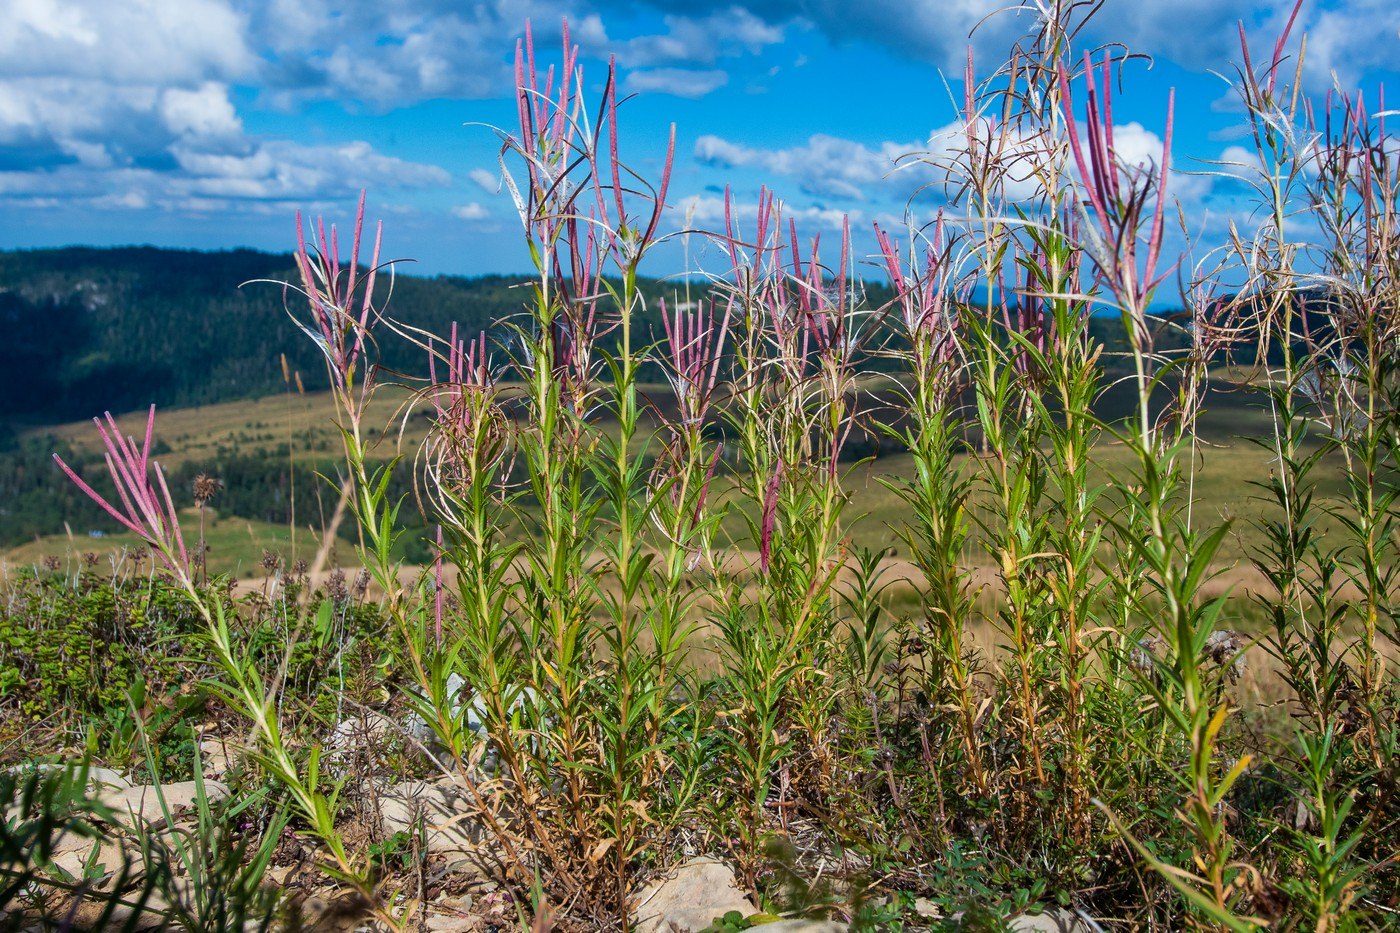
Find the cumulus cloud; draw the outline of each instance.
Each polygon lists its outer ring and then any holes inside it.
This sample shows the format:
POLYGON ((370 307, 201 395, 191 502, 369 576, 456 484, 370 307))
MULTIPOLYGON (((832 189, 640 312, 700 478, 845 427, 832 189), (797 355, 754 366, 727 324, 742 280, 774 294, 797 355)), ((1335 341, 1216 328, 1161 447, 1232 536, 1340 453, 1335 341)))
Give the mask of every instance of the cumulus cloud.
POLYGON ((160 95, 158 109, 165 126, 175 135, 186 139, 207 140, 236 140, 243 135, 243 124, 229 98, 227 86, 213 82, 205 82, 195 89, 167 88, 160 95))
MULTIPOLYGON (((509 52, 527 16, 542 24, 559 23, 566 10, 563 0, 487 0, 466 4, 440 0, 406 0, 391 5, 359 0, 255 0, 250 5, 251 33, 259 37, 265 62, 261 77, 266 102, 291 109, 307 100, 326 99, 363 104, 383 111, 433 98, 480 99, 503 95, 510 87, 509 52)), ((548 30, 538 37, 545 48, 553 44, 548 30)))
POLYGON ((601 55, 615 53, 620 65, 628 68, 666 66, 680 64, 713 65, 720 59, 761 52, 765 47, 782 42, 785 32, 785 27, 766 21, 742 6, 733 5, 698 17, 670 15, 664 17, 666 32, 639 36, 618 42, 609 39, 599 17, 590 17, 581 43, 585 50, 601 55))
POLYGON ((571 40, 587 55, 615 55, 623 69, 646 69, 634 79, 634 88, 697 96, 696 87, 712 90, 720 85, 716 71, 696 71, 697 84, 685 84, 667 69, 715 65, 721 59, 756 53, 782 40, 784 28, 734 3, 694 15, 687 12, 663 16, 664 29, 624 39, 611 39, 595 7, 615 7, 606 0, 585 6, 566 0, 481 0, 468 4, 445 0, 406 0, 390 5, 363 0, 264 0, 253 8, 257 34, 267 36, 267 99, 284 107, 314 97, 363 102, 375 108, 390 109, 432 98, 477 99, 505 96, 511 88, 510 52, 527 18, 535 25, 535 45, 543 57, 558 49, 560 22, 569 19, 571 40))
POLYGON ((101 210, 212 210, 234 206, 246 209, 350 197, 363 186, 397 190, 447 185, 449 178, 441 168, 386 156, 362 141, 313 145, 250 136, 231 95, 230 84, 259 80, 264 64, 250 38, 250 18, 221 0, 137 0, 123 4, 53 0, 0 0, 0 16, 10 27, 0 33, 0 196, 12 204, 78 204, 101 210))
POLYGON ((728 75, 725 71, 716 69, 703 70, 671 68, 656 68, 633 71, 625 77, 624 87, 627 91, 635 93, 662 93, 697 100, 728 83, 728 75))
POLYGON ((497 193, 501 187, 501 180, 498 174, 481 168, 474 168, 468 174, 469 179, 483 190, 489 193, 497 193))
POLYGON ((1348 90, 1367 74, 1386 69, 1394 69, 1400 57, 1400 6, 1388 0, 1350 0, 1346 3, 1318 6, 1305 24, 1308 32, 1308 45, 1304 68, 1307 79, 1314 89, 1331 88, 1334 79, 1348 90))
POLYGON ((85 78, 123 85, 191 84, 208 79, 231 79, 251 75, 258 60, 247 38, 245 16, 223 0, 127 0, 121 3, 87 0, 0 0, 0 21, 7 25, 0 33, 0 76, 85 78))
MULTIPOLYGON (((698 194, 679 198, 673 204, 676 222, 691 229, 721 229, 726 217, 725 199, 719 195, 698 194)), ((796 221, 800 227, 824 230, 840 230, 845 222, 856 224, 864 220, 864 213, 858 209, 848 210, 818 206, 794 207, 784 204, 782 208, 782 216, 796 221)), ((750 222, 757 217, 757 202, 738 200, 730 203, 730 216, 738 223, 750 222)))
MULTIPOLYGON (((958 73, 969 45, 988 66, 998 61, 1013 40, 1035 27, 1030 5, 1023 7, 992 0, 747 0, 740 8, 763 23, 781 28, 793 23, 809 24, 837 44, 858 39, 958 73)), ((1226 73, 1240 60, 1236 24, 1242 20, 1259 59, 1272 45, 1293 6, 1291 0, 1254 0, 1238 5, 1213 0, 1176 0, 1172 2, 1114 2, 1103 4, 1080 37, 1083 47, 1106 42, 1120 43, 1135 52, 1170 60, 1197 71, 1210 69, 1226 73)), ((1334 71, 1345 88, 1369 74, 1393 69, 1400 51, 1400 5, 1391 0, 1329 0, 1306 4, 1295 34, 1309 32, 1306 74, 1312 90, 1330 88, 1334 71)), ((719 15, 733 6, 733 0, 645 0, 652 7, 695 17, 719 15)))
MULTIPOLYGON (((545 60, 556 58, 560 23, 569 15, 574 39, 587 52, 618 51, 630 90, 700 98, 729 81, 719 61, 760 52, 783 38, 785 28, 733 2, 709 9, 672 11, 634 37, 610 41, 598 10, 615 8, 612 0, 595 0, 582 6, 573 0, 409 0, 389 5, 368 0, 143 0, 0 0, 0 170, 4 197, 26 197, 31 206, 68 197, 110 209, 265 202, 322 198, 366 185, 402 190, 447 184, 441 169, 383 155, 363 141, 309 146, 249 134, 247 106, 296 111, 313 101, 330 100, 349 110, 385 111, 433 99, 499 98, 512 91, 511 51, 527 17, 536 24, 536 48, 545 60)), ((498 179, 484 168, 467 175, 483 191, 497 192, 498 179)))
MULTIPOLYGON (((847 0, 749 0, 738 7, 761 22, 780 29, 794 23, 813 26, 837 44, 859 38, 938 65, 955 66, 961 61, 975 27, 977 44, 1004 48, 1004 40, 1029 28, 1030 16, 1005 15, 983 23, 989 14, 1007 6, 997 0, 862 0, 856 4, 847 0)), ((722 15, 735 6, 731 0, 649 0, 649 4, 664 10, 682 11, 694 17, 722 15)))
POLYGON ((696 141, 695 156, 701 163, 723 168, 756 167, 775 174, 794 178, 804 193, 862 201, 880 194, 907 194, 933 178, 932 166, 908 157, 942 148, 937 141, 947 134, 939 130, 925 143, 885 141, 874 145, 824 134, 814 134, 804 145, 779 149, 755 148, 711 135, 702 136, 696 141))
POLYGON ((349 200, 364 186, 380 190, 448 185, 450 176, 440 167, 413 163, 376 153, 368 143, 358 142, 328 146, 307 146, 276 140, 257 144, 244 154, 222 154, 174 147, 173 155, 179 167, 173 171, 127 166, 95 170, 83 164, 62 165, 47 171, 0 171, 0 200, 51 198, 108 209, 157 207, 164 210, 207 211, 237 209, 286 211, 292 204, 349 200))
POLYGON ((479 203, 472 202, 452 208, 452 215, 468 222, 485 220, 490 217, 490 213, 479 203))
MULTIPOLYGON (((802 192, 817 197, 849 202, 904 202, 917 193, 932 191, 936 202, 947 178, 946 167, 963 141, 963 124, 955 123, 935 129, 923 143, 888 141, 873 144, 821 134, 813 135, 804 145, 768 150, 709 135, 698 138, 693 155, 703 164, 721 168, 755 168, 777 180, 784 177, 794 179, 802 192)), ((1162 164, 1163 137, 1134 120, 1115 127, 1115 148, 1124 165, 1152 168, 1162 164)), ((1211 192, 1211 178, 1178 170, 1171 173, 1170 194, 1193 209, 1211 192)), ((1005 192, 1013 201, 1036 197, 1040 192, 1036 180, 1013 171, 1005 181, 1005 192)), ((1012 143, 1013 156, 1019 146, 1012 143)))

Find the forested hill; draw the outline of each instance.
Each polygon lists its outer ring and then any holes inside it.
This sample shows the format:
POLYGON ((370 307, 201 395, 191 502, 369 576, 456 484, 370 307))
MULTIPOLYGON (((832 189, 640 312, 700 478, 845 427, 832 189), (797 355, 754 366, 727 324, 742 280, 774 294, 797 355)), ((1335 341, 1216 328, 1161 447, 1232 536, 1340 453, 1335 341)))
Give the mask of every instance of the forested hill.
MULTIPOLYGON (((325 369, 315 347, 289 319, 284 302, 304 321, 308 313, 300 296, 258 279, 289 282, 297 280, 291 255, 247 250, 207 252, 139 247, 107 249, 73 247, 60 249, 0 251, 0 446, 20 428, 82 419, 104 411, 131 411, 153 403, 166 409, 256 397, 285 390, 280 357, 284 353, 308 391, 326 387, 325 369)), ((396 320, 442 335, 456 321, 468 335, 520 312, 528 296, 518 287, 524 276, 424 277, 403 273, 414 266, 405 263, 395 278, 389 314, 396 320)), ((395 371, 422 374, 426 360, 422 349, 391 335, 381 343, 381 363, 395 371)), ((1122 330, 1116 318, 1103 318, 1092 325, 1110 349, 1122 349, 1122 330)), ((890 295, 880 283, 867 283, 867 307, 883 307, 890 295)), ((661 327, 652 309, 641 323, 641 333, 660 335, 661 327)), ((646 295, 667 294, 676 286, 642 282, 646 295)), ((389 276, 381 275, 375 292, 382 299, 389 290, 389 276)), ((883 366, 885 361, 872 358, 864 365, 883 366)))
MULTIPOLYGON (((280 357, 284 352, 309 389, 325 387, 323 366, 314 347, 286 316, 283 289, 271 284, 241 284, 255 279, 296 280, 291 255, 245 250, 202 252, 141 247, 108 249, 76 248, 0 252, 0 421, 15 425, 59 422, 90 416, 103 410, 132 410, 153 402, 164 407, 195 405, 263 395, 284 389, 280 357)), ((471 332, 520 309, 524 295, 512 287, 520 278, 417 277, 399 274, 394 285, 391 313, 397 319, 443 334, 454 320, 471 332)), ((396 369, 421 370, 423 353, 400 340, 387 340, 383 362, 396 369)), ((296 294, 286 297, 296 314, 306 313, 296 294)), ((385 275, 377 292, 388 291, 385 275)))

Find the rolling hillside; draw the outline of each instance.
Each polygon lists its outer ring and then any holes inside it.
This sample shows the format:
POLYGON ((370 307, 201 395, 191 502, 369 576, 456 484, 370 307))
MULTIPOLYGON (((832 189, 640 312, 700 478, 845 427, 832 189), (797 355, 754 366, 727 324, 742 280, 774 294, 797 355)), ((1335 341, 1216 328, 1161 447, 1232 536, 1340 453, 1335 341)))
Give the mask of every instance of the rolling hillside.
MULTIPOLYGON (((291 255, 241 250, 210 253, 144 248, 0 251, 0 325, 8 337, 0 346, 0 424, 28 426, 85 418, 103 410, 128 411, 153 403, 163 407, 185 407, 262 396, 283 390, 282 353, 310 391, 326 385, 317 351, 288 319, 282 287, 256 280, 295 281, 291 255)), ((454 320, 471 333, 518 311, 523 295, 512 287, 518 281, 504 278, 427 278, 399 275, 393 283, 392 314, 416 326, 444 333, 454 320)), ((397 340, 383 347, 384 365, 415 373, 425 366, 421 351, 397 340)), ((286 306, 299 315, 304 310, 295 293, 287 293, 286 306)), ((380 277, 379 298, 389 296, 389 276, 380 277)))

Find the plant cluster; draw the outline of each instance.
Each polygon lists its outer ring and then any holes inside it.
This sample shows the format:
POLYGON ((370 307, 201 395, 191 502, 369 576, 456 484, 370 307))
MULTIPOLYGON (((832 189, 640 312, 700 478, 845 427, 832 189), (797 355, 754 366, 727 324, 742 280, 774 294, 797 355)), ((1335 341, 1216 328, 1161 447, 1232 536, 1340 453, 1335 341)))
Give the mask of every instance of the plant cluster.
MULTIPOLYGON (((686 846, 723 854, 770 907, 890 927, 914 893, 946 910, 1021 911, 1052 902, 1147 929, 1380 929, 1395 908, 1397 681, 1393 672, 1397 527, 1400 151, 1359 97, 1306 104, 1286 29, 1261 67, 1242 36, 1238 89, 1254 130, 1258 163, 1240 169, 1265 208, 1260 226, 1200 260, 1169 258, 1171 103, 1160 160, 1134 166, 1116 150, 1113 87, 1129 59, 1116 48, 1081 55, 1073 44, 1092 3, 1042 4, 1038 27, 983 81, 968 58, 960 138, 943 163, 947 205, 932 223, 876 232, 889 300, 871 303, 849 235, 807 239, 768 190, 750 207, 727 195, 723 229, 678 234, 705 239, 723 263, 663 295, 647 293, 638 270, 665 239, 670 152, 654 184, 621 162, 614 69, 593 105, 566 31, 561 65, 541 68, 528 30, 517 51, 518 127, 500 132, 502 181, 518 209, 534 275, 521 289, 523 311, 482 333, 436 335, 388 314, 378 232, 364 267, 363 200, 345 264, 336 228, 298 229, 297 323, 321 351, 339 409, 348 505, 383 627, 386 680, 431 732, 430 753, 493 850, 493 869, 539 927, 630 927, 638 883, 686 846), (1206 450, 1196 428, 1210 378, 1240 345, 1263 404, 1270 405, 1275 473, 1259 483, 1265 545, 1250 556, 1263 582, 1242 599, 1219 580, 1230 522, 1194 510, 1193 478, 1206 450), (907 452, 908 471, 886 481, 904 505, 894 553, 854 548, 846 445, 858 434, 883 434, 907 452), (365 413, 385 381, 379 346, 407 340, 430 360, 431 379, 414 394, 433 427, 414 456, 381 455, 365 413), (1241 676, 1246 660, 1279 678, 1284 727, 1268 730, 1241 676), (404 511, 417 505, 434 528, 426 567, 401 562, 404 511), (1169 337, 1147 309, 1173 278, 1186 309, 1169 337), (873 368, 898 400, 896 415, 863 404, 873 368), (1099 405, 1121 376, 1132 401, 1121 417, 1103 418, 1099 405), (1250 602, 1268 623, 1254 638, 1240 631, 1250 602), (1094 316, 1107 310, 1122 336, 1110 349, 1094 316), (1094 462, 1109 447, 1129 466, 1108 476, 1094 462), (641 381, 647 366, 665 373, 664 394, 641 381), (1323 469, 1341 470, 1340 494, 1319 485, 1323 469), (1296 236, 1299 214, 1317 219, 1316 237, 1296 236), (660 332, 638 325, 649 307, 660 313, 660 332), (408 473, 415 496, 394 494, 408 473)), ((139 444, 100 422, 116 499, 71 476, 119 522, 146 539, 196 618, 215 696, 247 726, 254 763, 317 847, 323 870, 356 892, 385 926, 411 920, 409 889, 384 872, 391 841, 358 846, 344 828, 343 781, 330 778, 320 747, 299 737, 286 700, 319 687, 297 679, 307 617, 289 630, 275 670, 240 636, 230 603, 199 584, 148 432, 139 444)), ((715 929, 742 929, 750 918, 723 917, 715 929)))

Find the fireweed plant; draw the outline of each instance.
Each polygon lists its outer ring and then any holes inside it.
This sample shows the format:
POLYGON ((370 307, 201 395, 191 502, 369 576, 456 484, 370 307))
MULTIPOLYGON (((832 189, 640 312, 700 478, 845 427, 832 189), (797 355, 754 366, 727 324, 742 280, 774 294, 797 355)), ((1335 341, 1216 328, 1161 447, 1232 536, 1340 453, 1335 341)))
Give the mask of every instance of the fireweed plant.
MULTIPOLYGON (((667 205, 674 131, 655 184, 622 161, 615 67, 592 102, 566 30, 561 61, 544 67, 528 30, 516 51, 517 126, 499 132, 501 181, 517 209, 534 274, 520 286, 522 311, 484 333, 430 334, 390 314, 378 232, 362 266, 363 199, 345 264, 335 226, 299 236, 288 308, 323 352, 338 407, 359 558, 393 633, 393 709, 427 726, 420 755, 458 788, 484 864, 543 927, 631 928, 640 885, 689 850, 725 856, 766 909, 826 912, 867 923, 874 892, 923 894, 947 915, 971 906, 1007 915, 1054 903, 1133 929, 1380 929, 1395 910, 1397 523, 1400 153, 1386 131, 1386 106, 1338 91, 1316 106, 1301 93, 1291 19, 1261 67, 1243 37, 1235 87, 1248 117, 1255 158, 1209 171, 1256 195, 1259 223, 1203 258, 1167 254, 1173 217, 1170 101, 1158 157, 1133 165, 1120 154, 1112 85, 1132 76, 1127 52, 1075 47, 1092 3, 1042 3, 1035 27, 985 79, 968 57, 956 137, 920 170, 942 173, 941 208, 928 223, 875 227, 876 254, 858 256, 849 224, 827 239, 804 232, 769 189, 751 205, 726 192, 721 229, 681 232, 707 244, 679 295, 641 277, 673 225, 667 205), (1195 507, 1197 471, 1214 453, 1198 426, 1222 370, 1270 414, 1258 531, 1245 556, 1257 574, 1232 588, 1224 547, 1241 528, 1195 507), (385 383, 376 348, 390 338, 415 342, 428 364, 404 411, 424 413, 432 429, 415 455, 379 450, 364 414, 385 383), (888 551, 857 548, 853 485, 872 470, 901 506, 888 551), (433 531, 426 568, 398 559, 404 507, 420 507, 433 531), (904 460, 898 473, 853 458, 876 436, 904 460), (1251 690, 1266 678, 1283 697, 1266 709, 1251 690), (1149 310, 1176 298, 1184 310, 1172 319, 1149 310), (407 470, 416 495, 393 498, 407 470)), ((342 803, 356 788, 326 779, 317 736, 283 721, 297 685, 262 673, 240 649, 227 604, 196 576, 161 469, 150 459, 153 413, 140 444, 99 421, 116 498, 69 474, 120 523, 146 540, 205 621, 218 698, 246 721, 255 761, 320 848, 322 865, 392 927, 414 916, 409 884, 384 873, 346 830, 342 803)))
POLYGON ((332 877, 354 889, 387 925, 398 927, 393 907, 380 898, 369 866, 362 853, 350 852, 335 824, 338 787, 325 790, 318 749, 306 757, 294 756, 282 728, 279 685, 263 676, 250 654, 237 642, 227 602, 220 591, 200 588, 179 527, 178 514, 161 466, 150 458, 154 431, 154 406, 151 407, 142 441, 122 436, 110 414, 104 422, 95 419, 105 451, 106 464, 116 490, 116 502, 98 493, 61 460, 57 461, 66 474, 117 521, 144 540, 178 587, 184 591, 208 628, 202 640, 221 676, 209 684, 213 693, 250 723, 250 756, 285 793, 310 834, 323 846, 322 868, 332 877))

